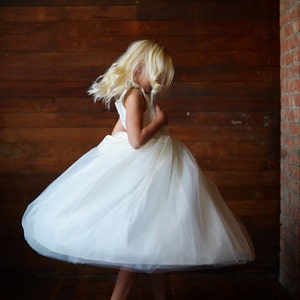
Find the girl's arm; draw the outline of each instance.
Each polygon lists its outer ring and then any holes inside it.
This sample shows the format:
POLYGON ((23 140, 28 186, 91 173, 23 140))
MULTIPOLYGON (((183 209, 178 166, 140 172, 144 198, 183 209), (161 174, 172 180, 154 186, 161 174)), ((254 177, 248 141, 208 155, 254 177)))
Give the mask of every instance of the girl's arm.
POLYGON ((129 142, 134 149, 138 149, 148 142, 158 131, 163 125, 167 124, 167 114, 163 111, 156 104, 156 118, 149 124, 145 127, 143 127, 143 114, 146 108, 145 101, 141 92, 139 89, 131 89, 126 97, 125 101, 126 113, 126 125, 129 142))

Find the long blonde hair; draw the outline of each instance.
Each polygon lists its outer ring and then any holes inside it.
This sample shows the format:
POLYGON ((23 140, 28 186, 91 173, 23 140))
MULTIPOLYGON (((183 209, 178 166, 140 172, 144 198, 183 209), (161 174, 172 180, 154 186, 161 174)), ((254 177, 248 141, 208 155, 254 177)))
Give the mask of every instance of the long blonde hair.
POLYGON ((94 101, 102 100, 106 106, 109 106, 112 99, 117 99, 126 89, 128 81, 135 81, 135 76, 138 68, 142 67, 148 76, 152 87, 152 93, 155 94, 163 89, 167 89, 171 84, 174 74, 174 67, 170 55, 163 47, 156 43, 149 40, 142 40, 134 42, 130 45, 125 53, 116 60, 106 72, 95 81, 88 91, 88 93, 94 97, 94 101))

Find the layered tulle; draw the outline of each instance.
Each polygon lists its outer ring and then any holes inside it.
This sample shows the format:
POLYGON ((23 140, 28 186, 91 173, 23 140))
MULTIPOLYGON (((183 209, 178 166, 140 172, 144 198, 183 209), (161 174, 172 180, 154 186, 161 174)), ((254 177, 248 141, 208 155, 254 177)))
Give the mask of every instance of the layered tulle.
POLYGON ((228 208, 214 184, 204 176, 190 152, 183 144, 165 132, 159 134, 140 149, 134 150, 129 144, 126 132, 121 132, 113 136, 106 136, 100 144, 82 157, 59 177, 27 208, 22 221, 26 239, 32 248, 43 255, 71 262, 131 269, 149 272, 157 270, 168 270, 244 263, 255 258, 250 238, 245 230, 228 208))

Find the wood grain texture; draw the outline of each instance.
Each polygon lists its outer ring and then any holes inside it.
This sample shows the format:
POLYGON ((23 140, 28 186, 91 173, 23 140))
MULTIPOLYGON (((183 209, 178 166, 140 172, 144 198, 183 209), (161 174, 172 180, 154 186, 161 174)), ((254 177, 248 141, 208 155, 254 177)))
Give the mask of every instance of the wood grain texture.
MULTIPOLYGON (((202 170, 216 183, 229 206, 248 228, 256 246, 258 258, 256 268, 277 267, 279 232, 279 133, 280 111, 278 1, 232 0, 177 1, 87 0, 65 1, 51 0, 2 0, 0 7, 0 222, 4 230, 0 235, 12 242, 1 250, 1 257, 11 256, 1 264, 8 268, 39 269, 51 270, 52 261, 37 258, 25 244, 23 240, 20 220, 26 206, 53 180, 83 154, 98 144, 111 130, 118 117, 115 109, 108 111, 99 103, 95 104, 86 92, 93 81, 111 65, 132 41, 139 39, 152 39, 164 45, 172 55, 175 66, 175 78, 170 90, 159 98, 162 107, 168 111, 170 120, 169 131, 187 146, 194 155, 202 170)), ((59 269, 55 265, 52 273, 62 270, 69 273, 71 268, 64 266, 59 269)))

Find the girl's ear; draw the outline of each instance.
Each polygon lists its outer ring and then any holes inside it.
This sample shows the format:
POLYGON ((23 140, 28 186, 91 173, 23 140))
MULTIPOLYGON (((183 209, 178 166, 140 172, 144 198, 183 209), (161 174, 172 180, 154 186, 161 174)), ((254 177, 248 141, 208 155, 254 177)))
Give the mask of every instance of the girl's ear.
POLYGON ((140 63, 135 67, 134 72, 134 79, 138 78, 141 74, 142 76, 143 70, 144 68, 142 63, 140 63))

